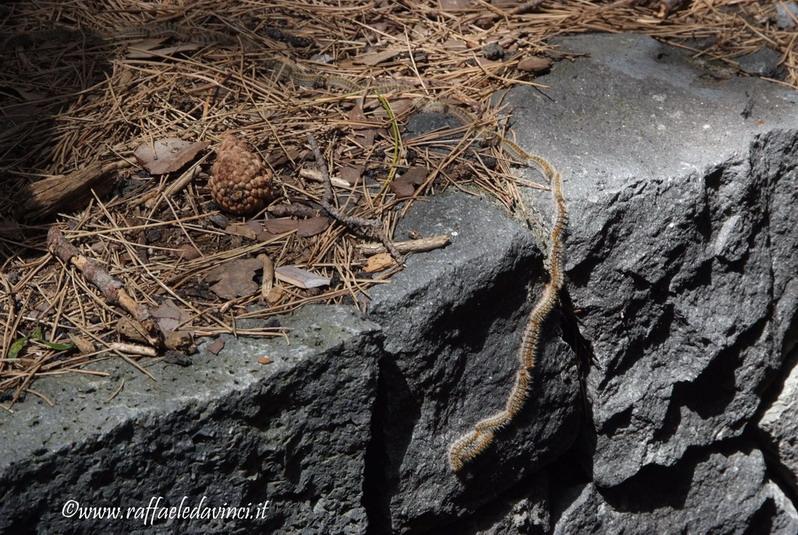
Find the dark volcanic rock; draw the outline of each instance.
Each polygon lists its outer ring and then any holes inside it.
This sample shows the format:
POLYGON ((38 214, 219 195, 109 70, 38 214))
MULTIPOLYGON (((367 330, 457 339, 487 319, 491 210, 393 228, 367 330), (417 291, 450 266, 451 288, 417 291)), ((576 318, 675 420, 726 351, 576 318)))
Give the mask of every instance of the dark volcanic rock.
POLYGON ((376 390, 376 361, 379 354, 376 326, 355 317, 347 307, 308 307, 296 315, 291 347, 280 341, 248 341, 229 338, 218 356, 203 354, 189 371, 172 365, 154 369, 158 385, 134 371, 112 404, 106 401, 116 384, 81 381, 40 381, 36 386, 60 402, 52 408, 27 402, 16 407, 17 415, 2 420, 4 452, 0 469, 0 533, 251 533, 255 530, 313 533, 364 533, 367 517, 361 501, 365 451, 370 438, 370 418, 376 390), (178 506, 183 495, 188 505, 245 507, 254 517, 256 504, 269 502, 264 519, 178 520, 148 524, 139 519, 109 521, 62 516, 62 507, 73 499, 83 507, 121 507, 124 516, 129 507, 146 507, 161 497, 160 507, 178 506), (61 393, 71 388, 80 391, 73 399, 58 399, 61 393), (265 353, 274 361, 265 367, 256 360, 265 353))
POLYGON ((592 483, 574 490, 575 496, 559 517, 554 533, 558 535, 593 533, 649 534, 654 533, 713 533, 740 534, 751 533, 752 525, 757 533, 793 534, 798 527, 798 514, 776 485, 768 481, 765 475, 765 464, 761 452, 755 450, 748 453, 738 452, 730 454, 714 453, 700 459, 691 460, 677 471, 661 469, 651 470, 627 486, 603 492, 592 483))
POLYGON ((489 205, 485 199, 445 195, 423 202, 402 223, 402 228, 420 230, 422 234, 454 233, 454 242, 445 249, 409 258, 407 270, 394 277, 390 283, 373 290, 369 317, 384 326, 386 356, 381 363, 381 408, 377 418, 385 446, 385 467, 380 484, 383 511, 391 516, 394 530, 420 532, 462 515, 488 502, 522 478, 539 470, 569 447, 576 434, 579 414, 577 365, 574 353, 562 339, 559 314, 554 314, 549 322, 529 399, 522 417, 506 431, 498 434, 494 447, 472 464, 461 478, 453 475, 446 461, 447 446, 481 419, 502 409, 514 379, 521 333, 531 306, 526 294, 536 297, 541 291, 542 261, 526 229, 489 205))
POLYGON ((588 36, 563 40, 563 49, 590 50, 591 59, 561 64, 543 81, 551 87, 554 104, 528 89, 513 90, 507 100, 515 107, 514 119, 521 144, 549 157, 564 173, 572 218, 567 247, 569 290, 576 307, 583 309, 582 334, 590 341, 595 359, 587 381, 595 432, 591 473, 598 486, 616 486, 650 465, 673 466, 689 448, 704 447, 742 434, 760 405, 762 392, 778 372, 784 358, 783 341, 795 319, 796 240, 798 225, 796 170, 798 163, 798 95, 753 79, 709 81, 677 51, 647 38, 632 36, 588 36), (755 94, 759 105, 749 122, 739 116, 750 94, 755 94))

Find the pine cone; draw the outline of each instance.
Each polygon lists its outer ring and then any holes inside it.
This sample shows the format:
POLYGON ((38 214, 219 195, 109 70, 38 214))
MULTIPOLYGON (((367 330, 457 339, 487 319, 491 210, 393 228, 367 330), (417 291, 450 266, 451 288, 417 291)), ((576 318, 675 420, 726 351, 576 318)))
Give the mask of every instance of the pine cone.
POLYGON ((224 211, 238 215, 250 214, 260 209, 273 197, 271 185, 272 175, 269 169, 264 166, 261 159, 246 142, 238 139, 232 134, 225 134, 222 139, 222 143, 217 152, 217 157, 212 169, 212 175, 208 183, 214 199, 224 211))

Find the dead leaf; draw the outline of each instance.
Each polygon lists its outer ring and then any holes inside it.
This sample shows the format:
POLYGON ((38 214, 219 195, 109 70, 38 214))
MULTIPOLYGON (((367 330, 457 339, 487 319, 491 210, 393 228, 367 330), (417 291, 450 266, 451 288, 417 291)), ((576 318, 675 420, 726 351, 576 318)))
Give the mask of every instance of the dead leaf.
POLYGON ((330 279, 295 266, 280 266, 275 269, 275 276, 277 280, 305 289, 327 286, 330 284, 330 279))
POLYGON ((215 340, 206 347, 207 351, 214 354, 214 355, 218 355, 225 346, 225 342, 222 338, 218 338, 215 340))
POLYGON ((188 313, 179 307, 171 299, 167 299, 150 313, 156 319, 159 326, 164 333, 168 333, 176 330, 181 323, 188 318, 188 313))
POLYGON ((253 279, 255 275, 255 271, 261 267, 260 262, 254 258, 249 258, 228 262, 210 271, 206 276, 206 281, 211 282, 216 282, 210 288, 216 295, 224 299, 233 299, 254 294, 259 290, 259 286, 253 279))
POLYGON ((415 193, 415 189, 413 185, 400 179, 394 179, 390 184, 390 190, 395 194, 397 198, 402 198, 411 197, 415 193))
POLYGON ((249 221, 244 223, 233 223, 228 225, 225 229, 225 231, 231 234, 241 236, 255 240, 259 239, 264 231, 264 227, 263 224, 256 221, 249 221))
POLYGON ((192 260, 200 257, 201 255, 199 251, 190 243, 185 243, 177 248, 174 252, 174 254, 177 258, 185 260, 192 260))
POLYGON ((339 176, 351 185, 357 183, 361 177, 364 169, 363 165, 349 165, 342 167, 339 171, 339 176))
POLYGON ((353 138, 354 142, 359 145, 364 149, 370 149, 374 144, 375 138, 377 133, 377 129, 373 128, 363 129, 358 131, 354 126, 353 128, 355 130, 353 138))
POLYGON ((81 336, 70 334, 69 337, 70 341, 74 344, 81 354, 93 353, 96 349, 93 342, 89 339, 81 336))
POLYGON ((389 188, 395 193, 398 198, 403 198, 412 196, 415 192, 416 186, 420 186, 425 182, 428 172, 427 168, 420 166, 414 166, 399 177, 392 181, 389 188))
POLYGON ((271 219, 264 222, 263 225, 266 231, 272 234, 280 234, 296 230, 298 235, 302 237, 308 237, 316 235, 326 230, 331 221, 325 216, 318 216, 305 219, 279 218, 271 219))
POLYGON ((423 184, 426 180, 427 176, 429 172, 427 168, 422 166, 413 166, 400 176, 401 180, 417 186, 423 184))
POLYGON ((266 231, 273 234, 282 234, 288 232, 294 231, 298 229, 298 221, 294 219, 285 217, 287 218, 278 218, 270 219, 264 222, 263 225, 266 231))
POLYGON ((298 220, 297 230, 297 234, 302 237, 307 237, 314 236, 323 232, 330 226, 330 219, 325 216, 318 216, 310 218, 298 220))
POLYGON ((272 287, 269 291, 266 297, 266 302, 271 305, 278 303, 282 298, 285 292, 282 288, 278 287, 272 287))
POLYGON ((264 355, 258 358, 258 363, 264 365, 266 365, 272 363, 272 361, 269 357, 264 355))
POLYGON ((164 174, 177 171, 196 157, 199 152, 208 146, 208 142, 193 142, 185 141, 175 138, 164 138, 151 143, 143 143, 134 151, 134 155, 139 163, 149 172, 154 175, 164 174))
POLYGON ((395 262, 389 253, 385 252, 374 255, 368 258, 364 271, 368 273, 372 273, 382 271, 395 265, 395 262))

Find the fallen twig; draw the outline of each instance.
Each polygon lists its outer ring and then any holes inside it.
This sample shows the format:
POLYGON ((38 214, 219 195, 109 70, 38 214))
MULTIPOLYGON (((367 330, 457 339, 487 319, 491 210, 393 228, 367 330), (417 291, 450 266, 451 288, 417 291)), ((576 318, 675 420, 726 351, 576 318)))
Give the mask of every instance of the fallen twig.
POLYGON ((66 240, 63 234, 56 226, 52 226, 49 231, 47 240, 48 248, 53 254, 64 262, 73 264, 94 286, 100 290, 107 301, 112 304, 117 305, 129 312, 141 327, 141 331, 151 345, 161 346, 161 338, 157 325, 152 319, 147 307, 138 303, 125 289, 120 281, 111 276, 98 262, 81 254, 77 248, 66 240))
MULTIPOLYGON (((404 254, 429 251, 446 246, 450 241, 449 235, 438 235, 430 237, 412 240, 394 242, 393 244, 397 251, 404 254)), ((367 256, 379 254, 386 251, 385 245, 373 243, 366 243, 357 246, 361 253, 367 256)))

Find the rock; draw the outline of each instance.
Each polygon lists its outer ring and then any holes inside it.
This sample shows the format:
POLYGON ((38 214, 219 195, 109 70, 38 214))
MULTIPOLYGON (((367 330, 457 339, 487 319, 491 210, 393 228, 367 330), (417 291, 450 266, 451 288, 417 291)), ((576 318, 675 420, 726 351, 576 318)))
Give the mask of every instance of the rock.
POLYGON ((463 478, 453 475, 446 461, 448 445, 478 421, 502 408, 513 381, 521 332, 530 307, 526 297, 528 287, 534 297, 541 292, 543 266, 527 229, 508 218, 484 199, 440 194, 417 206, 401 223, 399 234, 405 229, 417 229, 422 235, 450 233, 454 239, 446 248, 408 258, 407 269, 371 292, 370 319, 384 326, 386 356, 380 363, 380 397, 377 420, 385 450, 384 467, 374 487, 381 494, 378 509, 383 510, 382 529, 416 533, 438 529, 446 522, 462 516, 488 502, 526 476, 547 465, 574 440, 579 420, 578 385, 575 354, 562 339, 559 315, 551 318, 526 407, 521 418, 497 437, 495 445, 469 467, 463 478))
POLYGON ((785 30, 789 30, 795 28, 798 24, 796 24, 796 20, 798 20, 798 5, 794 2, 780 2, 776 4, 776 23, 779 28, 785 30))
POLYGON ((357 318, 349 307, 313 307, 301 310, 291 321, 292 339, 290 347, 280 340, 259 341, 229 338, 217 357, 203 352, 190 368, 167 366, 151 368, 159 383, 125 367, 125 385, 111 404, 107 400, 117 384, 80 377, 37 381, 37 389, 59 401, 53 408, 31 401, 16 405, 14 415, 0 414, 5 453, 0 464, 0 533, 142 533, 190 532, 207 533, 300 532, 312 526, 316 533, 363 533, 366 527, 362 479, 376 389, 376 361, 379 354, 376 325, 357 318), (84 507, 121 507, 178 506, 184 495, 188 506, 218 507, 226 504, 251 510, 268 500, 265 518, 258 520, 176 520, 171 527, 162 520, 152 525, 137 521, 82 520, 60 514, 70 498, 84 507), (273 361, 268 367, 257 363, 258 356, 267 352, 273 361))
POLYGON ((782 54, 774 49, 768 47, 765 47, 755 52, 736 58, 737 63, 743 71, 751 75, 762 76, 773 78, 782 78, 785 71, 780 64, 782 54))
POLYGON ((781 389, 777 398, 765 412, 759 422, 759 427, 776 458, 778 466, 782 467, 781 473, 783 480, 790 484, 794 492, 798 492, 798 365, 793 364, 792 368, 781 389))
POLYGON ((591 405, 595 445, 584 443, 594 482, 600 488, 617 486, 649 466, 674 466, 688 449, 709 447, 742 434, 761 404, 761 392, 781 369, 784 337, 794 322, 795 292, 786 289, 795 283, 798 218, 795 178, 798 161, 798 98, 794 93, 756 79, 708 80, 681 52, 645 37, 598 35, 562 39, 563 49, 590 52, 591 58, 562 64, 542 81, 555 103, 525 87, 512 90, 505 101, 513 107, 519 144, 547 157, 563 171, 572 220, 566 250, 569 291, 575 306, 583 310, 579 330, 591 347, 594 361, 588 374, 587 390, 591 405), (738 114, 751 94, 761 103, 747 122, 738 114))
POLYGON ((540 535, 551 533, 551 508, 549 502, 549 490, 548 479, 545 471, 534 477, 530 484, 522 486, 521 493, 512 491, 490 505, 482 508, 473 516, 461 522, 446 527, 446 532, 473 535, 515 535, 519 534, 540 535))
POLYGON ((604 492, 591 483, 583 485, 576 496, 564 509, 553 531, 555 535, 590 533, 718 533, 739 534, 750 533, 751 526, 756 526, 756 532, 790 534, 798 531, 798 514, 776 485, 766 480, 764 459, 758 449, 748 453, 737 452, 729 454, 715 453, 692 461, 676 469, 653 469, 625 487, 604 492))
POLYGON ((505 50, 496 42, 491 42, 486 45, 482 48, 482 53, 485 58, 489 60, 499 60, 505 57, 505 50))

